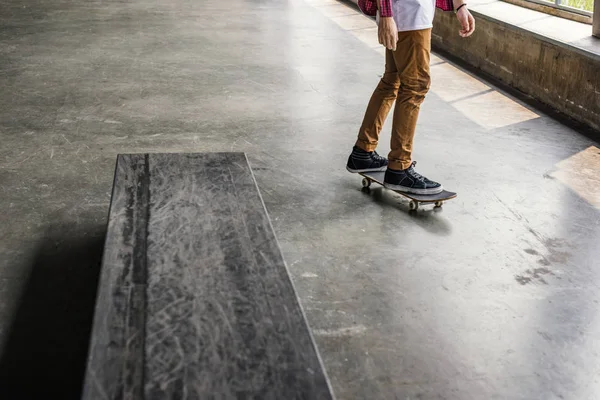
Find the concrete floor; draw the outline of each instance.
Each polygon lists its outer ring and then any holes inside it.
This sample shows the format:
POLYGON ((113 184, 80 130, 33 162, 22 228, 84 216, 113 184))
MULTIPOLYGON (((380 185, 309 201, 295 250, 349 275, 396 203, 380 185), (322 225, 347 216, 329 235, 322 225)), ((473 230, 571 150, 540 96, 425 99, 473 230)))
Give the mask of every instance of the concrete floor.
MULTIPOLYGON (((415 157, 421 172, 460 194, 442 210, 411 213, 400 197, 380 189, 362 192, 359 178, 344 171, 367 102, 382 70, 382 49, 373 42, 374 22, 331 0, 229 0, 141 0, 121 1, 9 0, 0 3, 0 209, 0 339, 3 345, 0 363, 0 386, 15 399, 79 397, 116 154, 127 152, 178 152, 243 151, 247 152, 338 399, 596 399, 600 397, 600 177, 600 145, 436 56, 432 61, 433 85, 420 118, 415 157)), ((388 152, 389 129, 387 125, 379 153, 388 152)))

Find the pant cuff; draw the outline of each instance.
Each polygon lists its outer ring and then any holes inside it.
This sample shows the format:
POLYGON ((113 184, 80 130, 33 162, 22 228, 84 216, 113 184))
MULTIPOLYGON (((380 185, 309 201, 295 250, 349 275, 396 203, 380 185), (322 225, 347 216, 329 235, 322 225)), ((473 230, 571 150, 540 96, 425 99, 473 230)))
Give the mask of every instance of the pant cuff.
POLYGON ((403 170, 408 169, 411 165, 411 161, 390 161, 387 167, 393 170, 403 170))
POLYGON ((366 143, 359 140, 359 141, 356 142, 355 146, 365 151, 370 152, 375 151, 375 150, 377 147, 377 143, 374 144, 370 143, 366 143))

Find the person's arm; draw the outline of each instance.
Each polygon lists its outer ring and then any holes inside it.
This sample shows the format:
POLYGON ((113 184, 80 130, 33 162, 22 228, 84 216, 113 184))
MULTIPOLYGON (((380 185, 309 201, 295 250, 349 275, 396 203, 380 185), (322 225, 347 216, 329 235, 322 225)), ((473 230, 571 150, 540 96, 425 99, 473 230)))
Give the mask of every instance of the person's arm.
POLYGON ((475 28, 475 20, 471 13, 468 11, 466 3, 462 0, 453 0, 454 9, 456 10, 457 18, 459 20, 462 29, 458 32, 462 38, 470 36, 474 32, 475 28))
POLYGON ((384 45, 388 49, 393 51, 396 50, 396 46, 398 39, 398 33, 396 24, 393 18, 392 0, 377 0, 377 4, 380 14, 379 28, 378 31, 379 43, 384 45))

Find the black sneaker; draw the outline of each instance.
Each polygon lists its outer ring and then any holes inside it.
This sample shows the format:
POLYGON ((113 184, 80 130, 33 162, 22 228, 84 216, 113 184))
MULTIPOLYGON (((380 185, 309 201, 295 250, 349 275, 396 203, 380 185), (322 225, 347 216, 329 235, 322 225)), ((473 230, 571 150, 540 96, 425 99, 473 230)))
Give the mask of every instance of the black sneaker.
POLYGON ((378 155, 376 151, 368 152, 363 150, 355 146, 350 156, 349 156, 346 169, 351 173, 368 172, 384 171, 387 169, 388 161, 387 159, 378 155))
POLYGON ((443 191, 442 185, 436 182, 430 180, 417 173, 414 168, 417 162, 413 162, 409 168, 404 170, 397 170, 387 169, 384 180, 384 186, 387 188, 413 194, 430 195, 437 194, 443 191))

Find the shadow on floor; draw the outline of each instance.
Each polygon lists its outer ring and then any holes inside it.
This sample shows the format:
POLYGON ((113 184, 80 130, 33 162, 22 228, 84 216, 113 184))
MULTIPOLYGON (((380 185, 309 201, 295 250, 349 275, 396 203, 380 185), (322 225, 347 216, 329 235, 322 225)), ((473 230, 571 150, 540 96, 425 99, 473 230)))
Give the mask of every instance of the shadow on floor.
MULTIPOLYGON (((409 202, 405 197, 390 190, 380 187, 360 189, 363 194, 371 197, 379 203, 396 208, 401 212, 406 213, 408 217, 422 228, 435 235, 448 236, 452 233, 452 225, 446 220, 435 217, 443 215, 444 208, 436 208, 431 204, 423 205, 417 210, 409 210, 409 202)), ((445 203, 453 201, 448 199, 445 203)), ((404 217, 400 214, 399 218, 404 217)))
POLYGON ((23 287, 21 299, 8 334, 0 365, 0 399, 46 399, 55 398, 63 400, 80 398, 93 316, 105 234, 105 227, 93 229, 93 233, 76 237, 58 237, 54 234, 46 235, 47 239, 40 245, 34 257, 29 278, 23 287))

